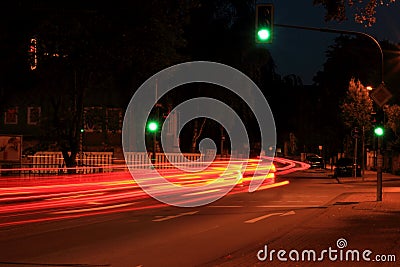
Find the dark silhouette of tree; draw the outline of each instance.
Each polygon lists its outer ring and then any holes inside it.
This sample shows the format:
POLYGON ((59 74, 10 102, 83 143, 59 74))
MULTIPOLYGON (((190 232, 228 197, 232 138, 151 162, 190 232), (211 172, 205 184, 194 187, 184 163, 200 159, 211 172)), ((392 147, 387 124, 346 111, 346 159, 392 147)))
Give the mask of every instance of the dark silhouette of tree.
POLYGON ((384 111, 387 119, 386 124, 387 130, 390 130, 385 132, 385 136, 386 142, 390 144, 391 148, 397 152, 399 152, 400 150, 400 106, 396 104, 394 105, 389 105, 385 106, 384 111))
MULTIPOLYGON (((272 57, 266 46, 256 46, 254 36, 254 11, 255 13, 254 1, 250 0, 243 1, 233 0, 220 0, 216 1, 208 0, 200 0, 197 8, 192 9, 190 16, 190 21, 185 30, 185 37, 187 40, 187 46, 184 51, 191 56, 192 60, 207 60, 222 63, 236 68, 250 77, 263 91, 267 97, 272 92, 271 88, 266 89, 273 81, 276 78, 275 67, 272 57)), ((232 107, 248 123, 250 136, 254 133, 257 125, 251 113, 246 105, 240 99, 230 95, 224 90, 209 90, 207 86, 201 85, 194 85, 186 88, 188 89, 175 100, 182 99, 183 95, 192 96, 209 95, 224 102, 232 107)), ((193 126, 199 128, 194 130, 193 137, 189 140, 195 140, 200 131, 200 127, 203 123, 203 119, 199 119, 193 126)), ((216 126, 215 132, 220 132, 218 125, 206 122, 204 129, 216 126)), ((258 137, 250 138, 254 140, 258 137)))
MULTIPOLYGON (((375 89, 381 82, 381 56, 375 44, 369 40, 361 37, 354 38, 344 35, 335 38, 335 43, 326 51, 327 59, 322 70, 317 73, 314 78, 315 85, 320 89, 321 99, 321 105, 318 113, 322 116, 320 128, 329 144, 333 144, 336 150, 340 150, 342 141, 346 133, 342 121, 340 107, 344 100, 348 87, 348 83, 353 77, 357 80, 359 80, 366 86, 371 86, 375 89)), ((385 41, 380 43, 384 54, 384 81, 389 90, 395 85, 398 80, 398 74, 399 68, 394 59, 398 57, 398 47, 385 41)), ((393 100, 397 98, 396 90, 391 89, 394 95, 393 100)))
POLYGON ((314 0, 313 3, 315 5, 323 5, 326 11, 325 18, 326 21, 334 20, 337 21, 342 21, 347 20, 349 14, 354 15, 354 20, 358 23, 363 24, 366 26, 372 26, 376 21, 375 15, 378 6, 382 6, 389 5, 395 2, 395 0, 383 0, 379 1, 375 0, 343 0, 339 1, 335 0, 314 0), (351 11, 348 10, 351 9, 351 11))
POLYGON ((96 98, 103 102, 108 92, 113 91, 122 96, 121 104, 126 104, 135 91, 131 91, 154 73, 183 59, 179 50, 186 46, 182 34, 186 11, 187 1, 176 0, 168 3, 150 0, 138 2, 134 1, 113 3, 113 7, 93 1, 77 3, 39 1, 34 3, 22 0, 20 6, 22 19, 28 20, 30 26, 25 32, 25 38, 36 36, 38 43, 38 65, 36 70, 30 74, 33 76, 33 86, 39 94, 47 95, 47 117, 43 122, 46 126, 46 136, 55 142, 63 154, 67 167, 76 167, 76 156, 79 151, 79 140, 83 117, 83 108, 87 98, 96 98))

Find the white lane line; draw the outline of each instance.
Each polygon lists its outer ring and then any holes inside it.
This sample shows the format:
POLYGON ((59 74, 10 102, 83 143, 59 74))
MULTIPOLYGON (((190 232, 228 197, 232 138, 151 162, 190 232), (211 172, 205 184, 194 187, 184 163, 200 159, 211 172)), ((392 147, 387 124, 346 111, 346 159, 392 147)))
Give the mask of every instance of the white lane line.
POLYGON ((283 213, 283 212, 267 214, 262 216, 258 217, 245 221, 245 223, 254 223, 267 218, 270 217, 275 216, 279 216, 277 215, 281 216, 294 215, 295 213, 294 211, 291 211, 287 212, 283 213))
POLYGON ((168 216, 156 219, 151 220, 154 222, 159 222, 168 220, 184 216, 189 215, 193 215, 199 212, 200 211, 191 211, 193 212, 180 213, 182 214, 168 216))
POLYGON ((245 223, 254 223, 261 220, 265 219, 272 216, 282 215, 284 213, 272 213, 270 214, 269 214, 258 217, 245 221, 245 223))
POLYGON ((285 213, 284 213, 281 215, 280 216, 294 215, 296 214, 295 211, 290 211, 285 213))

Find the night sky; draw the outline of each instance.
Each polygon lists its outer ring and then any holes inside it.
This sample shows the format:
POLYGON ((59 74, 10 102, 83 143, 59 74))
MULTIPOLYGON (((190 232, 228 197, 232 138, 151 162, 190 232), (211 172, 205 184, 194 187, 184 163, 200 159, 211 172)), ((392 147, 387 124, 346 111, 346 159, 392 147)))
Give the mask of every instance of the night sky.
MULTIPOLYGON (((282 28, 274 28, 274 41, 269 47, 277 66, 277 72, 282 75, 295 74, 301 77, 304 84, 312 84, 312 79, 316 72, 322 69, 325 59, 325 52, 333 42, 334 38, 338 36, 337 34, 282 28)), ((326 23, 324 20, 325 11, 322 6, 313 6, 310 0, 303 1, 283 0, 278 1, 272 1, 275 7, 274 20, 275 24, 288 24, 315 27, 323 27, 365 32, 373 36, 379 41, 384 40, 388 40, 396 44, 400 43, 400 2, 396 2, 388 7, 384 6, 378 7, 376 16, 377 20, 376 24, 369 28, 366 28, 362 25, 355 23, 351 15, 346 22, 332 22, 326 23)))

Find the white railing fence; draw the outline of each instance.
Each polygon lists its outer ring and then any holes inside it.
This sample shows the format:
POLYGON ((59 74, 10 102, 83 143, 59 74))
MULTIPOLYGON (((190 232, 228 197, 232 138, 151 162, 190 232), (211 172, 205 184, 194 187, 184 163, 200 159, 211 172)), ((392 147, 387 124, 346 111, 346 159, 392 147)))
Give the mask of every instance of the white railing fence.
MULTIPOLYGON (((183 166, 186 168, 202 168, 206 163, 207 157, 203 155, 195 153, 156 153, 153 165, 149 160, 152 156, 152 152, 128 152, 124 154, 125 160, 113 159, 113 152, 84 152, 82 156, 77 155, 77 160, 78 166, 74 168, 73 173, 85 174, 118 171, 123 170, 127 170, 128 166, 135 169, 147 169, 152 168, 163 169, 176 168, 173 166, 183 166)), ((38 152, 33 155, 26 158, 23 163, 14 165, 11 172, 14 175, 24 176, 39 175, 50 175, 65 174, 69 172, 66 166, 63 156, 61 152, 50 152, 45 151, 38 152)), ((0 177, 10 171, 0 172, 0 177)))
MULTIPOLYGON (((184 154, 176 153, 156 153, 155 158, 155 164, 154 164, 157 169, 164 169, 173 168, 172 162, 178 166, 183 165, 186 167, 193 168, 202 167, 205 162, 205 156, 200 154, 194 153, 182 153, 184 154)), ((149 158, 151 159, 153 153, 143 152, 125 152, 125 160, 126 164, 132 168, 137 169, 153 168, 153 165, 149 162, 149 158)))
MULTIPOLYGON (((31 156, 32 164, 32 172, 35 174, 50 174, 67 173, 67 168, 63 156, 61 152, 37 152, 35 155, 31 156)), ((77 154, 77 161, 78 165, 76 168, 78 173, 82 173, 87 174, 87 173, 108 172, 112 171, 113 157, 113 152, 84 152, 81 160, 77 154)))

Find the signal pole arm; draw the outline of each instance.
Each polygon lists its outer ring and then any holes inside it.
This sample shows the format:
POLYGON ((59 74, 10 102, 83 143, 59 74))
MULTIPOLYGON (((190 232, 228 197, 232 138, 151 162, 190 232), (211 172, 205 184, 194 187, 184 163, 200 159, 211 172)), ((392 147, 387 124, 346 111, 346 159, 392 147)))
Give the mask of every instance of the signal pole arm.
POLYGON ((381 78, 381 82, 383 85, 384 81, 384 63, 383 52, 381 47, 378 41, 372 36, 368 34, 362 32, 354 31, 343 30, 327 28, 322 28, 303 26, 296 25, 278 24, 274 24, 274 26, 279 27, 286 28, 290 28, 306 30, 335 33, 344 34, 348 34, 366 37, 371 40, 375 43, 380 53, 381 66, 380 70, 381 78))

